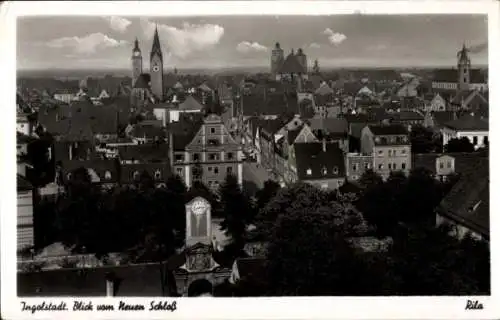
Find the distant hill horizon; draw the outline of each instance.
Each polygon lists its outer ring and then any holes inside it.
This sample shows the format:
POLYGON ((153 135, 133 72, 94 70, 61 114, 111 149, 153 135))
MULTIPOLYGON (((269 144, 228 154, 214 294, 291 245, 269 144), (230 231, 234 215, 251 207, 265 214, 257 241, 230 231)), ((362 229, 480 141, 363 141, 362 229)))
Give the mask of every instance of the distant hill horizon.
MULTIPOLYGON (((104 68, 100 69, 64 69, 53 68, 51 69, 17 69, 17 77, 26 78, 33 78, 54 77, 72 79, 80 79, 86 77, 94 77, 98 78, 105 77, 106 75, 122 77, 129 77, 132 72, 128 69, 108 69, 104 68)), ((207 68, 176 68, 179 75, 198 74, 204 74, 208 75, 225 74, 248 73, 252 74, 259 73, 269 73, 269 67, 265 66, 256 66, 252 67, 248 67, 207 68)), ((321 67, 322 72, 348 71, 363 70, 393 70, 403 72, 405 71, 416 70, 451 69, 457 67, 451 66, 428 66, 386 67, 372 67, 350 66, 345 66, 341 67, 321 67)), ((483 69, 487 69, 488 65, 477 65, 476 68, 483 69)), ((173 70, 167 69, 165 73, 169 74, 173 73, 173 70)))

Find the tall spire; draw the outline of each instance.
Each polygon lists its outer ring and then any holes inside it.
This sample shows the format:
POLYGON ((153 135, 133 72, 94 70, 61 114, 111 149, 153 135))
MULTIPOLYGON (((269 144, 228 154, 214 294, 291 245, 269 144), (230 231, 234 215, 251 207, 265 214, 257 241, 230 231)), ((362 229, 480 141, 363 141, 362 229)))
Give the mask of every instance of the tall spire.
POLYGON ((152 49, 151 52, 151 56, 153 56, 153 54, 157 54, 161 57, 162 57, 162 53, 161 48, 158 31, 158 28, 156 24, 155 31, 153 41, 152 49))
POLYGON ((134 43, 134 50, 140 50, 139 48, 139 44, 138 39, 136 36, 134 43))

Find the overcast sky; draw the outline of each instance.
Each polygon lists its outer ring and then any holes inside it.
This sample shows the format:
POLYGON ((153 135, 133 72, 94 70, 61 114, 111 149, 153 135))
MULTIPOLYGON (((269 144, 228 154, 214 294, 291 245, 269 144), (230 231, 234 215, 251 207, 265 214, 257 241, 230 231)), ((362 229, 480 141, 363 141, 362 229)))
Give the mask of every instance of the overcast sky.
POLYGON ((273 16, 157 18, 119 17, 32 17, 19 19, 18 26, 17 64, 19 69, 78 68, 129 68, 134 38, 138 37, 144 60, 144 67, 149 68, 149 57, 155 25, 158 24, 160 38, 165 59, 165 70, 176 68, 211 68, 237 66, 268 66, 270 51, 278 40, 287 55, 291 48, 302 48, 308 56, 309 64, 318 58, 320 66, 329 67, 356 66, 451 66, 456 64, 456 53, 464 42, 473 49, 472 64, 487 64, 487 16, 472 15, 368 16, 338 15, 333 16, 273 16))

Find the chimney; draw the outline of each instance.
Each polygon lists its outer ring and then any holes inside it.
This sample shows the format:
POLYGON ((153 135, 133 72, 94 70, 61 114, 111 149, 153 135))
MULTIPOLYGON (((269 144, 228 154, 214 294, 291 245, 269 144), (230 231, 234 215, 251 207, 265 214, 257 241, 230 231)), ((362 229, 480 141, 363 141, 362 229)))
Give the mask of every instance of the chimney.
POLYGON ((115 296, 114 283, 115 285, 115 277, 113 273, 111 272, 107 272, 105 277, 106 279, 106 295, 107 297, 111 297, 115 296))
POLYGON ((326 140, 323 136, 322 143, 322 148, 323 152, 326 152, 326 140))

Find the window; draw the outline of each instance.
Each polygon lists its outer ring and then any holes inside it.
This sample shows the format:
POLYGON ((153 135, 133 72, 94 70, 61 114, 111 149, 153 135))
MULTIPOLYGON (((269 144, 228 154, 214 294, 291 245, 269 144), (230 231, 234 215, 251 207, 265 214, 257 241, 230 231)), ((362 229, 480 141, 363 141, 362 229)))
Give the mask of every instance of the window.
POLYGON ((447 161, 447 168, 450 169, 451 167, 451 161, 447 161))
POLYGON ((209 167, 207 168, 209 172, 212 172, 213 168, 211 167, 209 167))
POLYGON ((388 150, 388 156, 391 157, 392 155, 392 150, 388 150))
POLYGON ((333 173, 336 174, 338 174, 338 168, 336 167, 333 168, 333 173))
POLYGON ((156 170, 155 175, 154 175, 156 180, 160 179, 161 178, 161 174, 160 170, 156 170))
POLYGON ((227 167, 226 172, 228 174, 232 174, 233 172, 233 168, 231 167, 227 167))
POLYGON ((379 155, 383 155, 383 150, 379 150, 378 153, 379 155))
POLYGON ((232 160, 233 158, 233 153, 232 152, 228 152, 227 154, 227 158, 228 160, 232 160))
POLYGON ((403 170, 406 169, 406 164, 404 161, 401 165, 401 167, 403 170))
POLYGON ((327 168, 325 167, 322 168, 322 173, 323 175, 327 175, 327 168))
POLYGON ((176 168, 176 173, 178 176, 182 176, 183 172, 182 168, 176 168))
POLYGON ((489 144, 488 140, 488 136, 484 136, 483 139, 483 144, 487 146, 489 144))
POLYGON ((136 170, 133 174, 133 178, 134 180, 138 180, 139 178, 139 172, 137 171, 136 170))
POLYGON ((358 178, 358 176, 354 175, 350 178, 352 178, 352 180, 357 180, 358 178))
POLYGON ((392 166, 391 167, 391 163, 388 164, 388 169, 391 170, 392 166))
POLYGON ((183 162, 183 155, 179 154, 176 154, 175 157, 175 162, 183 162))
POLYGON ((210 132, 211 134, 215 134, 215 128, 210 128, 210 132))
POLYGON ((443 162, 439 162, 439 168, 442 169, 444 168, 444 163, 443 162))
POLYGON ((371 169, 370 168, 370 163, 365 163, 365 170, 371 169))
POLYGON ((478 137, 477 136, 473 136, 473 145, 477 145, 478 143, 478 137))
POLYGON ((353 172, 354 171, 357 171, 357 164, 354 164, 352 167, 353 172))
POLYGON ((215 153, 210 153, 209 156, 209 160, 213 161, 218 160, 218 155, 215 153))
POLYGON ((393 170, 396 170, 397 168, 397 167, 396 163, 393 163, 392 166, 393 170))
POLYGON ((381 170, 383 169, 383 164, 379 164, 378 169, 381 170))
POLYGON ((401 154, 404 154, 402 155, 406 154, 406 149, 402 149, 401 152, 401 154))
POLYGON ((72 175, 73 174, 69 173, 67 175, 67 180, 71 180, 72 175))
POLYGON ((306 172, 307 175, 312 175, 312 170, 311 169, 307 169, 306 172))
POLYGON ((110 180, 111 179, 111 175, 110 171, 106 171, 105 174, 105 178, 106 180, 110 180))
POLYGON ((200 159, 200 155, 198 153, 194 153, 193 156, 193 161, 199 161, 200 159))
POLYGON ((218 174, 219 172, 218 167, 214 167, 213 171, 215 173, 213 174, 218 174))

